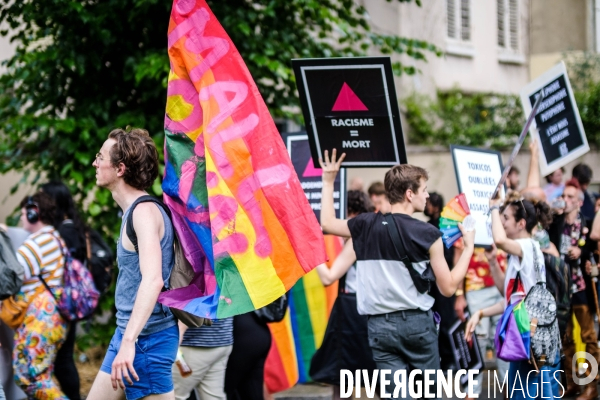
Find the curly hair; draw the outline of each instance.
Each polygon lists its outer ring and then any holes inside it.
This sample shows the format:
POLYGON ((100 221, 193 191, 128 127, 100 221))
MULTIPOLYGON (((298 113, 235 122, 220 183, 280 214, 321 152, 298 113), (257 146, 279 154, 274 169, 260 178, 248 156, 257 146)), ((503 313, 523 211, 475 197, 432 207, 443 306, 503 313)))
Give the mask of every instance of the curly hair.
POLYGON ((527 232, 531 233, 534 227, 540 224, 545 229, 547 230, 552 221, 552 216, 550 207, 546 202, 533 199, 526 199, 521 196, 519 192, 514 191, 508 195, 501 209, 502 212, 509 207, 513 210, 515 221, 518 222, 523 219, 525 219, 527 232))
POLYGON ((367 194, 362 191, 358 190, 350 190, 347 194, 347 214, 360 214, 368 212, 374 212, 374 207, 370 199, 367 194))
POLYGON ((109 138, 117 141, 110 150, 110 160, 112 165, 116 167, 122 162, 125 166, 124 181, 129 185, 140 190, 145 190, 153 184, 158 175, 158 152, 154 143, 149 134, 146 130, 139 128, 128 128, 126 130, 119 128, 112 130, 109 134, 109 138))
POLYGON ((428 174, 426 170, 420 167, 407 164, 401 164, 393 167, 386 173, 384 181, 385 188, 390 204, 402 203, 405 199, 405 194, 409 189, 416 193, 417 193, 422 180, 428 180, 428 174))
POLYGON ((54 222, 56 205, 54 200, 51 196, 46 193, 40 191, 31 196, 25 196, 20 203, 20 208, 25 208, 30 202, 34 203, 37 208, 39 219, 43 224, 49 225, 53 225, 54 222))

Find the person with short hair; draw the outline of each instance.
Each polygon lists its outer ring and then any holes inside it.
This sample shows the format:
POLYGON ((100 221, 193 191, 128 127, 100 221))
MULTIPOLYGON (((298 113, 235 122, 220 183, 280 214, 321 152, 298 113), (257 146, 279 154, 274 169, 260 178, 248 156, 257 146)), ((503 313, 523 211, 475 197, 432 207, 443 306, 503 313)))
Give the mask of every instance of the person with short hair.
POLYGON ((65 264, 64 250, 66 246, 58 233, 52 225, 54 216, 55 204, 52 198, 45 193, 39 192, 31 196, 26 196, 21 202, 21 221, 24 229, 31 234, 17 250, 17 259, 24 268, 24 280, 20 291, 16 296, 17 301, 22 300, 29 304, 22 324, 16 329, 13 356, 13 364, 15 380, 28 397, 34 399, 68 399, 60 388, 53 380, 56 356, 67 335, 67 322, 59 313, 55 297, 59 296, 61 291, 65 264), (42 283, 43 278, 50 290, 42 283))
MULTIPOLYGON (((435 282, 441 293, 447 297, 452 296, 464 278, 473 250, 475 231, 467 231, 460 225, 466 249, 451 272, 444 257, 441 233, 436 227, 412 217, 413 212, 423 212, 428 196, 427 187, 428 173, 422 168, 408 164, 394 166, 385 175, 385 190, 391 206, 391 216, 385 216, 381 213, 363 213, 349 220, 338 220, 335 215, 333 194, 334 182, 345 153, 338 160, 334 149, 330 160, 328 150, 324 155, 324 160, 319 159, 323 172, 321 225, 325 233, 352 238, 357 260, 357 306, 359 314, 368 315, 368 336, 377 368, 391 370, 392 377, 397 370, 440 369, 437 322, 431 308, 435 300, 429 295, 424 274, 435 277, 435 282), (404 245, 406 254, 398 254, 389 229, 397 229, 398 236, 404 245), (406 256, 412 262, 407 266, 402 260, 406 256), (390 226, 387 219, 391 217, 395 227, 390 226), (412 266, 417 274, 409 271, 412 266)), ((392 379, 391 388, 386 391, 393 393, 395 384, 392 379)), ((428 389, 435 393, 435 385, 428 389)))
MULTIPOLYGON (((595 303, 591 278, 584 268, 586 262, 590 257, 590 248, 592 241, 588 242, 589 222, 580 210, 583 199, 583 193, 577 179, 572 179, 566 182, 562 197, 565 202, 565 208, 561 215, 556 215, 549 231, 550 239, 556 246, 562 259, 571 271, 572 291, 571 312, 580 325, 580 331, 581 341, 586 344, 586 349, 600 364, 600 351, 597 341, 597 333, 594 326, 595 308, 595 303)), ((585 387, 581 387, 574 382, 572 368, 565 368, 567 387, 564 394, 569 397, 581 391, 578 400, 597 398, 597 379, 585 387)), ((571 360, 575 352, 575 343, 573 337, 573 325, 571 316, 568 321, 563 344, 566 360, 571 360)))
POLYGON ((163 288, 168 288, 168 281, 174 262, 174 228, 168 215, 159 205, 151 202, 139 203, 132 212, 130 208, 139 198, 148 194, 146 190, 153 184, 158 175, 158 153, 154 143, 146 130, 137 128, 112 130, 92 164, 96 170, 96 185, 108 189, 123 212, 123 221, 127 221, 131 212, 138 245, 137 250, 122 226, 117 248, 119 274, 116 283, 115 300, 117 327, 87 400, 103 400, 133 398, 174 399, 172 372, 179 344, 179 331, 176 319, 168 307, 161 305, 157 300, 163 288))
POLYGON ((381 209, 383 201, 386 199, 386 194, 384 184, 378 181, 371 184, 368 189, 368 194, 374 207, 375 207, 375 213, 381 209))
POLYGON ((581 212, 587 220, 593 220, 595 215, 594 210, 595 199, 588 191, 589 186, 593 177, 593 173, 590 167, 586 164, 580 163, 575 166, 572 171, 572 177, 578 181, 579 185, 584 197, 583 202, 581 206, 581 212))

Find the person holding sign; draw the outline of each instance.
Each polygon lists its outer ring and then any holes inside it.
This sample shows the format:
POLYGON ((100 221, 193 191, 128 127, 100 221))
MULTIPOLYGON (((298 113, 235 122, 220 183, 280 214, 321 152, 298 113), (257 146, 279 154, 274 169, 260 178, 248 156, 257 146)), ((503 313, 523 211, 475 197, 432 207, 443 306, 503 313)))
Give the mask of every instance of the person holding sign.
MULTIPOLYGON (((482 318, 503 314, 506 305, 514 305, 522 301, 539 280, 545 283, 545 274, 544 257, 537 242, 532 237, 532 232, 539 223, 546 228, 551 220, 550 209, 546 203, 541 201, 535 202, 522 198, 519 193, 513 192, 501 206, 502 200, 498 198, 489 200, 492 222, 492 232, 495 245, 509 255, 507 268, 504 283, 504 299, 492 306, 481 309, 475 314, 471 316, 466 328, 466 337, 470 338, 482 318)), ((560 360, 560 350, 554 354, 548 354, 549 359, 540 369, 544 374, 538 373, 528 374, 534 368, 527 360, 510 362, 508 381, 509 392, 518 379, 522 381, 524 391, 512 389, 509 393, 509 398, 514 399, 529 398, 529 393, 536 393, 539 398, 550 398, 559 397, 558 386, 553 378, 554 372, 558 371, 560 360)), ((557 330, 556 338, 550 338, 557 343, 561 341, 557 330)))
MULTIPOLYGON (((455 293, 465 276, 474 246, 475 231, 467 231, 459 224, 465 247, 463 254, 451 272, 444 257, 443 246, 440 229, 412 217, 413 212, 423 212, 428 197, 427 186, 428 174, 424 169, 411 165, 396 165, 386 173, 384 183, 388 199, 391 205, 391 214, 373 213, 364 213, 350 220, 340 220, 335 217, 333 193, 333 184, 345 154, 338 158, 334 148, 330 158, 327 150, 324 154, 324 160, 319 159, 323 174, 321 225, 326 233, 352 238, 357 260, 357 306, 359 314, 368 315, 368 328, 369 344, 373 351, 373 356, 378 368, 391 370, 392 376, 399 370, 423 370, 440 368, 437 327, 440 318, 435 319, 431 310, 434 300, 429 294, 430 286, 435 283, 444 296, 449 297, 455 293)), ((386 388, 388 393, 393 392, 393 388, 386 388)))

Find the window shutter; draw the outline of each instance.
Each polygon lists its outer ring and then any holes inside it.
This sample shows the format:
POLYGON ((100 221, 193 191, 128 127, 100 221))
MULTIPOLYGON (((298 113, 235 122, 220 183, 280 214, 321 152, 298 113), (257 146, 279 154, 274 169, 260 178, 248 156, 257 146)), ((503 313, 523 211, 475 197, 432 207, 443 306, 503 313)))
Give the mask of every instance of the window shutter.
POLYGON ((497 43, 500 48, 506 48, 506 44, 505 21, 505 0, 497 0, 497 39, 497 43))
POLYGON ((510 44, 510 48, 515 51, 519 50, 519 33, 518 24, 519 20, 518 11, 518 0, 509 0, 509 14, 510 44))
POLYGON ((447 6, 447 34, 449 38, 457 38, 456 15, 456 7, 455 0, 446 0, 447 6))
POLYGON ((470 41, 470 0, 461 0, 461 39, 464 41, 470 41))

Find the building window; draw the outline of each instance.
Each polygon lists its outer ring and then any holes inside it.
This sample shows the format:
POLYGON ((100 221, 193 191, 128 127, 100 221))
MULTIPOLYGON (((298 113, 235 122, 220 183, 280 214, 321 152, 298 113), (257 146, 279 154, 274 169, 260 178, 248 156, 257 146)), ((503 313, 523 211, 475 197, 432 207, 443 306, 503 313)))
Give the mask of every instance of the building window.
POLYGON ((471 29, 470 0, 446 0, 447 10, 447 34, 448 38, 466 42, 471 41, 471 29))
POLYGON ((497 35, 497 43, 499 48, 515 53, 520 52, 519 39, 519 7, 518 0, 497 0, 497 22, 498 26, 497 35))

